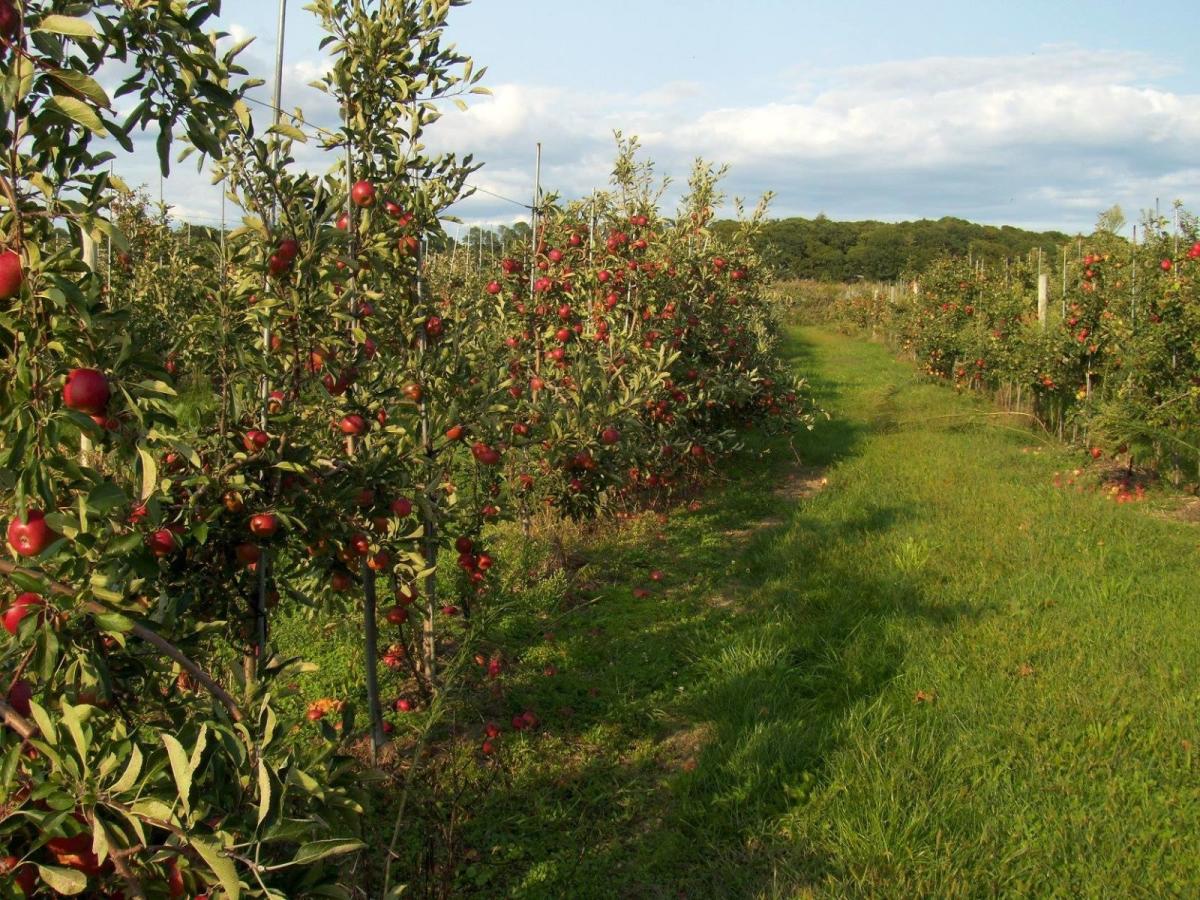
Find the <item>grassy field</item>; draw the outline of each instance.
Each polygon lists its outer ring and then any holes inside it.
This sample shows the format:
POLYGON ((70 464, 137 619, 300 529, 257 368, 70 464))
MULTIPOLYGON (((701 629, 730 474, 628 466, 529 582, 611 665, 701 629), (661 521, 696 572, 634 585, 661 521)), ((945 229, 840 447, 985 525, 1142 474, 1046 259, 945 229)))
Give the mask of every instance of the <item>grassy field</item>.
POLYGON ((834 417, 790 448, 780 442, 746 455, 696 508, 640 517, 573 546, 574 564, 513 603, 499 623, 498 642, 516 652, 493 714, 500 722, 526 706, 539 712, 539 730, 503 736, 497 763, 467 767, 452 840, 460 864, 445 877, 458 895, 541 897, 1188 896, 1200 892, 1200 788, 1194 744, 1200 739, 1200 585, 1197 528, 1155 512, 1155 500, 1122 507, 1098 494, 1054 487, 1054 473, 1085 465, 1079 456, 1002 422, 977 400, 923 382, 881 348, 816 329, 793 333, 788 349, 834 417))

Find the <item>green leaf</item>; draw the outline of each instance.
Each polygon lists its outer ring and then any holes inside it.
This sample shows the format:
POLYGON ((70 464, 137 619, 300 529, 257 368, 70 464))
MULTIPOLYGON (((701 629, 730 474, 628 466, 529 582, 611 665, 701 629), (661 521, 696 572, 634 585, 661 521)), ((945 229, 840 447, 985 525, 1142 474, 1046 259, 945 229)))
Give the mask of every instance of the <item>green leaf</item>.
POLYGON ((52 721, 44 709, 35 701, 30 701, 31 718, 38 727, 42 739, 52 746, 57 746, 57 732, 52 721))
POLYGON ((134 744, 126 769, 118 780, 112 784, 109 790, 113 793, 123 793, 133 788, 141 772, 143 761, 143 755, 138 745, 134 744))
POLYGON ((54 111, 98 134, 106 133, 102 120, 91 106, 76 98, 67 96, 55 96, 47 98, 44 102, 44 108, 54 111))
POLYGON ((221 855, 219 846, 197 837, 191 837, 189 842, 216 876, 231 900, 239 900, 241 887, 234 864, 230 859, 221 855))
POLYGON ((135 624, 133 620, 119 613, 109 612, 110 613, 94 614, 93 619, 103 632, 125 634, 131 632, 135 624))
POLYGON ((170 806, 159 799, 148 798, 134 803, 131 808, 132 812, 137 816, 164 822, 172 822, 174 818, 170 806))
POLYGON ((170 120, 160 120, 160 131, 156 141, 156 147, 159 160, 161 173, 165 176, 169 175, 170 165, 170 148, 173 138, 173 133, 170 120))
POLYGON ((84 708, 71 705, 64 700, 60 700, 60 705, 62 712, 61 720, 69 733, 74 743, 78 757, 83 765, 85 773, 89 770, 87 759, 89 747, 89 741, 84 732, 83 721, 84 708))
POLYGON ((96 38, 97 34, 92 26, 84 19, 57 14, 51 14, 43 17, 33 30, 80 38, 96 38))
POLYGON ((298 865, 307 865, 328 857, 356 852, 365 848, 366 844, 360 841, 335 838, 309 842, 302 845, 290 862, 270 868, 275 869, 298 865))
POLYGON ((86 875, 77 870, 48 865, 36 864, 40 876, 44 883, 56 893, 62 895, 71 896, 80 894, 87 889, 88 880, 86 875))
POLYGON ((104 824, 98 818, 94 820, 93 841, 92 850, 101 863, 107 858, 110 842, 108 831, 104 824))
POLYGON ((35 575, 16 571, 7 576, 17 587, 24 591, 30 591, 41 594, 45 592, 46 588, 43 580, 35 575))
POLYGON ((175 782, 185 814, 190 817, 190 800, 191 778, 192 774, 187 754, 178 740, 171 735, 164 733, 160 736, 166 748, 175 782))
POLYGON ((158 469, 157 464, 152 455, 145 449, 139 445, 137 449, 141 465, 141 493, 140 498, 143 502, 152 495, 157 487, 158 475, 158 469))
POLYGON ((271 782, 270 775, 264 761, 260 758, 258 762, 258 782, 259 794, 257 823, 260 827, 270 812, 271 798, 271 782))
POLYGON ((81 72, 63 69, 65 70, 54 70, 48 73, 50 77, 74 94, 81 95, 98 107, 107 109, 111 107, 111 102, 105 91, 95 80, 81 72))
POLYGON ((279 134, 301 143, 307 143, 307 135, 298 128, 286 122, 282 121, 268 129, 268 133, 274 133, 279 134))
POLYGON ((208 729, 206 725, 202 725, 191 755, 189 762, 189 772, 192 776, 199 767, 207 742, 208 729))
POLYGON ((100 516, 105 515, 115 508, 123 506, 127 503, 128 499, 123 490, 113 482, 103 482, 92 489, 87 496, 87 509, 93 513, 100 516))
POLYGON ((264 751, 268 748, 275 735, 278 723, 277 717, 273 710, 268 706, 266 706, 262 731, 261 748, 264 751))

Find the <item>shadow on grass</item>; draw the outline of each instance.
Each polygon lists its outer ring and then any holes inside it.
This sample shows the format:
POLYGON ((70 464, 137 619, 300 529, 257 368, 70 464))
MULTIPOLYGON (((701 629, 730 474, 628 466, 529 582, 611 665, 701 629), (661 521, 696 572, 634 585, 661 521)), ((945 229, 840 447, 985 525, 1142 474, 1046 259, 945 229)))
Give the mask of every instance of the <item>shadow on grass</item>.
MULTIPOLYGON (((513 630, 528 641, 522 673, 510 680, 508 705, 538 709, 545 729, 510 741, 504 778, 479 799, 462 834, 481 861, 455 885, 458 896, 479 892, 527 897, 766 897, 819 879, 823 865, 803 848, 779 843, 777 817, 808 795, 839 746, 840 727, 852 710, 871 704, 902 669, 906 652, 893 621, 920 618, 939 628, 963 613, 932 602, 894 567, 864 565, 863 547, 903 525, 908 512, 891 506, 846 509, 818 498, 789 509, 786 522, 762 527, 783 501, 764 488, 786 476, 791 454, 773 453, 731 467, 732 485, 707 499, 700 512, 680 513, 662 528, 667 540, 652 549, 625 532, 592 549, 592 564, 605 575, 601 601, 578 611, 557 627, 552 646, 538 640, 541 625, 534 616, 513 630), (651 564, 670 569, 666 593, 638 600, 631 593, 651 564), (539 677, 538 666, 553 660, 554 677, 539 677)), ((804 463, 827 465, 854 456, 867 429, 862 423, 835 418, 795 442, 804 463)), ((827 408, 836 411, 843 388, 822 373, 819 349, 793 336, 787 352, 827 408)))

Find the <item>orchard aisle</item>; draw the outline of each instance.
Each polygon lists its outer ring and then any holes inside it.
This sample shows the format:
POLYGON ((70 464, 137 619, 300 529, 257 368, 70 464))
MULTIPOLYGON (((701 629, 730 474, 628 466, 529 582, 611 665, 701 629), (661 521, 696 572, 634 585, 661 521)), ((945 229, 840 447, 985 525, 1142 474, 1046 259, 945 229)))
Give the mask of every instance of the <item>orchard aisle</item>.
POLYGON ((541 708, 558 710, 515 760, 511 776, 478 807, 464 839, 493 863, 487 884, 524 896, 785 896, 800 895, 1133 894, 1154 884, 1189 893, 1200 887, 1197 857, 1200 811, 1193 745, 1200 737, 1198 529, 1096 496, 1055 489, 1054 473, 1084 462, 1019 427, 1003 427, 984 404, 922 381, 883 348, 814 329, 793 332, 789 351, 835 418, 796 443, 805 467, 798 472, 785 445, 741 466, 729 488, 706 497, 699 510, 636 522, 591 554, 579 574, 609 583, 599 602, 559 620, 550 636, 528 634, 527 658, 555 673, 527 689, 541 708), (829 479, 815 494, 814 465, 829 479))

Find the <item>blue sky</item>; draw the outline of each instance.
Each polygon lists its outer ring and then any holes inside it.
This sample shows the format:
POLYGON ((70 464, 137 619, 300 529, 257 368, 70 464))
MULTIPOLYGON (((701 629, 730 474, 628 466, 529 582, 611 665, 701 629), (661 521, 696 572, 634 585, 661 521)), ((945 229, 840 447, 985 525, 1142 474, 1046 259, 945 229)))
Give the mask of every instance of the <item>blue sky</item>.
MULTIPOLYGON (((728 0, 477 0, 451 12, 450 37, 487 69, 492 98, 475 98, 468 113, 449 112, 432 134, 432 144, 474 154, 488 165, 474 180, 492 191, 524 199, 531 191, 533 145, 544 142, 544 186, 577 196, 606 181, 614 128, 639 135, 661 173, 681 182, 696 155, 732 165, 727 190, 749 198, 774 190, 773 214, 895 220, 950 215, 991 223, 1087 230, 1100 210, 1120 202, 1131 219, 1143 208, 1177 199, 1200 208, 1200 69, 1194 49, 1196 11, 1184 3, 1048 2, 995 3, 931 2, 728 0)), ((319 32, 300 0, 289 0, 284 106, 300 105, 314 121, 328 121, 330 112, 320 95, 303 86, 320 72, 319 32)), ((258 75, 269 76, 275 45, 275 0, 225 1, 223 21, 231 31, 259 36, 245 59, 258 75)), ((187 168, 169 178, 163 193, 182 215, 199 220, 216 216, 220 192, 187 168)), ((455 210, 468 222, 510 222, 519 209, 479 194, 455 210)), ((153 159, 144 151, 118 165, 126 180, 158 188, 153 159)), ((326 163, 315 156, 304 161, 320 170, 326 163)))

